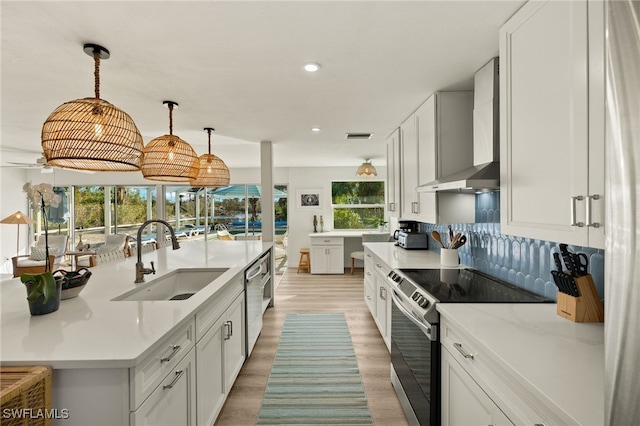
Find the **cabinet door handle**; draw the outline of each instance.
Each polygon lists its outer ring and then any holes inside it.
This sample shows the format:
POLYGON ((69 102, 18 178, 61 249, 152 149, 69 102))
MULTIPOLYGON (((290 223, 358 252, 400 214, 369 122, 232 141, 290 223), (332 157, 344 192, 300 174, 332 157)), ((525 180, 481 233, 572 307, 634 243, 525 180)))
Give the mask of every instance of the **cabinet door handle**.
POLYGON ((167 389, 171 389, 182 376, 184 374, 184 370, 178 370, 176 371, 175 372, 175 376, 171 383, 163 386, 163 390, 167 389))
POLYGON ((592 222, 592 200, 600 200, 601 198, 599 194, 593 194, 595 195, 590 195, 585 198, 587 198, 586 205, 586 226, 589 227, 598 228, 602 225, 598 222, 592 222))
POLYGON ((233 330, 232 321, 226 321, 224 324, 224 326, 226 330, 226 335, 224 338, 224 340, 230 340, 230 339, 233 334, 233 330))
POLYGON ((174 357, 181 348, 181 346, 179 345, 172 345, 171 348, 172 348, 172 352, 167 356, 160 359, 160 361, 161 363, 168 362, 174 357))
POLYGON ((454 343, 454 347, 462 354, 464 358, 470 359, 474 359, 474 355, 469 353, 462 348, 462 344, 460 343, 454 343))
POLYGON ((578 196, 572 196, 571 199, 571 206, 570 210, 571 214, 571 226, 583 227, 584 226, 584 222, 577 222, 576 213, 576 202, 578 201, 582 201, 584 200, 584 196, 580 195, 578 196))

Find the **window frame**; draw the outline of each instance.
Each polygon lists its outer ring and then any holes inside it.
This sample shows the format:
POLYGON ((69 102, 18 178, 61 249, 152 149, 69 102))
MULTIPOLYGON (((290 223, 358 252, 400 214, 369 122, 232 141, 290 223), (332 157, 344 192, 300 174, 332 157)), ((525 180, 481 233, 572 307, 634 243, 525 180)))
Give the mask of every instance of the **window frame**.
POLYGON ((379 182, 382 184, 383 196, 383 200, 381 204, 374 203, 374 204, 369 203, 365 204, 357 203, 359 204, 333 204, 333 185, 335 182, 346 183, 360 183, 364 180, 346 180, 342 179, 340 180, 332 180, 331 183, 330 197, 331 205, 331 222, 334 230, 341 231, 359 231, 364 230, 377 229, 377 226, 372 228, 363 227, 361 228, 339 228, 335 227, 335 213, 336 209, 367 209, 378 208, 382 209, 382 219, 386 224, 387 220, 387 212, 386 208, 387 204, 387 194, 386 181, 383 179, 375 179, 365 181, 367 182, 379 182))

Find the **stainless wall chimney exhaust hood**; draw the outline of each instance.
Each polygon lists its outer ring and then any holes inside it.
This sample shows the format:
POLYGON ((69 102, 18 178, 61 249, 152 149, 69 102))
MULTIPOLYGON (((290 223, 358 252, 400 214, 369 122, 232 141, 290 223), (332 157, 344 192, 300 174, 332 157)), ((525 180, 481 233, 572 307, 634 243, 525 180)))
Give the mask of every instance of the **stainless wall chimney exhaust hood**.
POLYGON ((492 59, 475 73, 474 82, 473 140, 474 154, 474 166, 464 170, 417 187, 418 192, 453 191, 458 192, 467 191, 471 192, 499 190, 500 184, 499 147, 499 100, 498 57, 492 59))

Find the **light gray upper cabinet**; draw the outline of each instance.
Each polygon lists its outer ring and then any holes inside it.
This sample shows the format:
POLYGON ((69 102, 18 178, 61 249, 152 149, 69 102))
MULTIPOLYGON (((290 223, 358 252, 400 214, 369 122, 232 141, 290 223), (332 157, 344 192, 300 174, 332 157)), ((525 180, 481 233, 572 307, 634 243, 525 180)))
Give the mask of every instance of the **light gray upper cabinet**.
POLYGON ((604 6, 602 1, 528 2, 500 29, 501 70, 500 74, 501 180, 501 225, 502 233, 600 248, 604 248, 604 113, 604 6))
POLYGON ((400 129, 397 127, 387 140, 387 210, 389 217, 399 218, 401 206, 400 203, 400 184, 401 180, 400 157, 400 129))
MULTIPOLYGON (((460 210, 472 214, 467 220, 463 220, 441 217, 439 203, 450 196, 428 192, 416 192, 417 187, 444 176, 460 171, 473 165, 473 93, 469 91, 456 91, 454 92, 436 92, 423 103, 401 126, 402 177, 401 198, 403 208, 401 214, 402 219, 431 223, 473 221, 473 204, 470 208, 467 202, 460 210)), ((473 197, 465 197, 472 201, 473 197)))

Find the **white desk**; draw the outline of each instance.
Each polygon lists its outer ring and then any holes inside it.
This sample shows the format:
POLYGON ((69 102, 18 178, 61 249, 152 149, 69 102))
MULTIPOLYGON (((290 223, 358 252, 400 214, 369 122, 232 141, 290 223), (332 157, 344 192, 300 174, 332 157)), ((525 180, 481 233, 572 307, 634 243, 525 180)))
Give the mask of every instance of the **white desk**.
POLYGON ((363 250, 362 239, 363 234, 386 235, 390 238, 390 233, 387 231, 365 230, 357 230, 351 231, 346 230, 342 231, 333 231, 310 233, 311 243, 311 274, 343 274, 345 266, 350 264, 350 253, 354 251, 359 251, 363 250))

